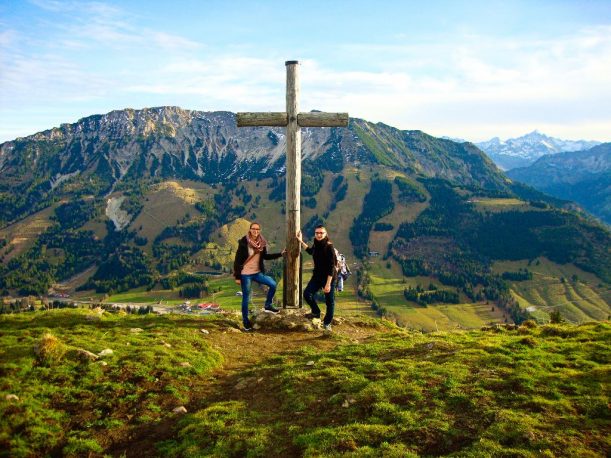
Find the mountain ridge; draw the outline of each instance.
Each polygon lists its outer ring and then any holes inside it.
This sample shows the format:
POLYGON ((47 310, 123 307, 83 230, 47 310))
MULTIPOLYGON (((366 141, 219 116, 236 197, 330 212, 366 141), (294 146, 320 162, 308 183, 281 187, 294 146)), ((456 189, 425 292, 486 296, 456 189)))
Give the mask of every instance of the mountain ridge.
POLYGON ((541 191, 562 199, 572 200, 582 205, 587 210, 607 223, 611 225, 611 143, 604 143, 584 151, 567 152, 544 156, 528 167, 512 169, 506 173, 511 178, 525 183, 541 191))
MULTIPOLYGON (((0 144, 0 174, 6 168, 9 155, 19 143, 30 141, 39 142, 43 141, 52 142, 63 141, 69 146, 73 144, 75 139, 81 137, 89 132, 103 132, 95 140, 119 141, 126 136, 136 136, 137 139, 157 136, 160 140, 180 137, 180 126, 186 124, 193 126, 193 132, 184 132, 184 139, 194 144, 192 134, 200 133, 204 136, 211 136, 211 132, 203 129, 216 125, 216 133, 221 133, 218 144, 199 145, 199 147, 214 146, 216 154, 221 157, 232 152, 238 153, 238 159, 245 159, 245 153, 257 159, 264 155, 274 161, 278 160, 285 142, 282 128, 261 127, 255 128, 237 128, 234 113, 225 111, 204 112, 173 107, 163 106, 138 110, 131 109, 115 110, 103 115, 94 115, 83 118, 72 124, 63 124, 57 127, 0 144), (268 136, 265 147, 273 146, 272 150, 262 148, 260 142, 266 142, 261 136, 262 131, 268 136), (252 143, 245 142, 245 137, 254 137, 256 141, 252 143), (249 135, 238 135, 237 132, 244 132, 249 135), (206 124, 203 128, 200 123, 206 124)), ((321 144, 325 144, 333 134, 344 130, 336 128, 302 128, 302 148, 304 160, 317 157, 321 144)), ((424 136, 430 139, 436 138, 417 130, 400 130, 383 123, 374 124, 358 118, 350 118, 351 125, 358 125, 362 130, 374 126, 394 135, 402 134, 407 138, 411 136, 424 136)), ((121 170, 124 174, 131 164, 122 164, 118 161, 121 166, 121 170)), ((418 150, 414 150, 411 155, 407 152, 408 158, 412 159, 417 156, 418 150)), ((426 172, 432 169, 423 167, 426 172)), ((127 145, 112 145, 121 147, 127 145)), ((120 147, 113 150, 120 151, 120 147)), ((117 159, 122 159, 120 154, 117 159)))
POLYGON ((531 164, 541 157, 547 154, 556 154, 562 152, 585 150, 600 144, 602 142, 585 140, 565 140, 549 136, 538 131, 538 129, 519 137, 509 139, 502 141, 496 136, 490 140, 474 143, 481 149, 503 170, 509 170, 514 168, 527 166, 531 164))
MULTIPOLYGON (((174 107, 158 107, 139 110, 116 110, 106 114, 89 116, 76 122, 0 144, 0 175, 8 184, 0 192, 11 194, 11 187, 17 189, 19 194, 34 191, 40 201, 61 183, 77 175, 94 182, 89 188, 93 194, 108 193, 122 180, 173 176, 213 183, 277 176, 283 172, 285 143, 284 128, 237 128, 234 114, 230 112, 202 112, 174 107)), ((339 170, 347 163, 354 165, 379 163, 389 167, 433 177, 442 176, 456 183, 503 189, 509 184, 488 158, 472 144, 459 144, 430 136, 420 131, 402 131, 381 123, 375 124, 351 117, 349 128, 302 128, 302 156, 304 163, 318 159, 326 162, 331 170, 339 170)), ((15 215, 28 210, 34 202, 16 203, 15 215)), ((5 204, 3 210, 9 212, 5 204)))
MULTIPOLYGON (((45 294, 55 283, 66 281, 85 271, 92 273, 77 286, 80 290, 111 293, 138 287, 182 290, 179 281, 196 281, 187 291, 205 294, 209 287, 183 272, 196 270, 228 273, 232 243, 223 235, 248 226, 248 221, 264 221, 271 245, 282 246, 285 239, 283 128, 237 128, 233 112, 204 113, 170 106, 150 109, 113 111, 0 145, 0 261, 0 291, 24 294, 45 294), (123 215, 118 226, 108 214, 123 215)), ((498 260, 530 262, 541 257, 558 264, 570 264, 581 270, 560 270, 555 282, 562 285, 560 276, 589 276, 584 295, 595 297, 587 304, 601 304, 595 288, 611 279, 610 232, 579 215, 574 206, 507 178, 477 146, 436 138, 417 130, 408 131, 352 118, 347 128, 303 129, 302 196, 301 228, 308 235, 316 224, 327 223, 343 253, 358 261, 360 273, 354 289, 360 297, 371 302, 379 314, 401 313, 408 303, 427 304, 432 301, 473 304, 492 301, 504 312, 493 315, 485 305, 473 324, 502 319, 525 320, 530 302, 520 304, 501 275, 507 273, 509 278, 523 278, 525 273, 493 270, 498 260), (396 279, 392 298, 380 293, 367 267, 396 279), (416 282, 419 277, 428 278, 428 291, 416 282)), ((585 317, 601 316, 586 305, 585 317)))

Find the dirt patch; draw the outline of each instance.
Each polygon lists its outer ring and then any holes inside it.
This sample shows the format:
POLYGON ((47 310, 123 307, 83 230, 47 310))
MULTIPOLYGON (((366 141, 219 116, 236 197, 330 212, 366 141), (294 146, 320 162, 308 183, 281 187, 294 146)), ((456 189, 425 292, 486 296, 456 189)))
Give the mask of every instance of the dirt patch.
MULTIPOLYGON (((331 335, 319 330, 309 331, 262 330, 251 333, 246 333, 229 326, 210 329, 210 333, 204 336, 211 346, 223 355, 224 361, 222 366, 208 376, 201 379, 191 387, 189 404, 185 405, 188 412, 195 412, 219 401, 242 400, 259 412, 272 417, 276 414, 280 402, 276 393, 279 388, 269 383, 264 374, 261 380, 244 380, 244 373, 251 367, 272 356, 287 353, 308 346, 324 352, 346 343, 358 343, 384 331, 383 326, 375 326, 350 320, 334 327, 331 335), (258 389, 240 389, 239 384, 244 382, 258 389)), ((128 437, 113 438, 115 443, 107 453, 113 456, 138 457, 146 457, 159 456, 154 444, 174 437, 179 417, 170 416, 158 423, 130 431, 128 437)), ((289 450, 284 450, 285 457, 289 450)))

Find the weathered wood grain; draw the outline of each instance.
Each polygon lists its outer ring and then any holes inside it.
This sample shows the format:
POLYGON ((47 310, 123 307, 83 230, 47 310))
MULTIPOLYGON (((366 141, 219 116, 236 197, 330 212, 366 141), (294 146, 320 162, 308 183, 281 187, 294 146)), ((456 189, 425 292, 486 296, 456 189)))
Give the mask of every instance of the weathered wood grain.
POLYGON ((288 120, 287 112, 241 112, 237 114, 237 127, 270 126, 287 126, 288 120))
POLYGON ((338 113, 316 112, 311 112, 307 113, 298 113, 297 122, 300 127, 348 127, 349 117, 348 113, 338 113))

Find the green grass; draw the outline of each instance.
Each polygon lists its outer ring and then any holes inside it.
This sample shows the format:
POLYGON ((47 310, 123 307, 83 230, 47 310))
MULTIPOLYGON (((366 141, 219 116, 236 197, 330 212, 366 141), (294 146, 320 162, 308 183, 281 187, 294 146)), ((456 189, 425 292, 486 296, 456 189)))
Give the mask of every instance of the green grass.
MULTIPOLYGON (((249 365, 246 360, 238 372, 218 388, 227 387, 210 398, 190 404, 189 413, 178 419, 170 413, 174 407, 188 403, 194 392, 203 393, 210 380, 205 376, 222 363, 222 357, 213 349, 215 332, 204 340, 199 329, 232 326, 221 317, 199 318, 171 315, 137 316, 82 310, 58 310, 0 316, 0 447, 3 456, 100 456, 108 452, 114 438, 149 432, 155 442, 155 424, 172 419, 163 427, 174 431, 157 445, 159 456, 320 456, 324 457, 487 456, 569 456, 604 457, 610 448, 611 326, 609 322, 538 326, 530 321, 519 327, 502 327, 489 330, 422 333, 403 330, 388 324, 379 334, 355 344, 349 335, 332 337, 333 346, 323 350, 304 345, 249 365), (82 357, 80 349, 98 353, 109 347, 114 352, 93 362, 82 357), (238 381, 262 382, 257 389, 242 391, 234 389, 238 381)), ((258 334, 249 336, 257 345, 258 334)))
POLYGON ((42 456, 46 454, 80 456, 101 451, 113 434, 158 421, 175 407, 188 402, 191 381, 209 372, 221 363, 222 358, 203 338, 200 329, 214 323, 214 318, 206 321, 180 316, 133 315, 101 313, 82 310, 60 310, 0 316, 0 412, 0 448, 9 456, 42 456), (81 349, 97 354, 106 348, 114 351, 92 362, 82 355, 81 349), (7 395, 16 395, 19 400, 10 400, 7 395))
POLYGON ((495 212, 503 212, 509 209, 514 210, 521 210, 525 211, 532 208, 530 206, 527 202, 514 198, 477 198, 472 200, 476 207, 478 209, 482 211, 495 212))
POLYGON ((395 159, 388 154, 386 149, 386 145, 382 144, 380 139, 378 137, 374 136, 367 123, 363 123, 362 126, 356 123, 355 122, 354 127, 355 133, 365 146, 374 156, 381 165, 391 166, 395 165, 395 159))
POLYGON ((400 306, 408 305, 403 293, 407 285, 403 280, 402 277, 398 277, 383 267, 378 263, 370 263, 370 276, 371 280, 370 289, 379 303, 385 307, 400 306))
MULTIPOLYGON (((146 291, 143 287, 125 293, 115 294, 110 296, 103 301, 107 303, 115 303, 141 305, 151 305, 155 308, 160 300, 162 306, 174 306, 182 303, 186 300, 178 296, 178 291, 162 290, 146 291)), ((221 309, 237 311, 241 310, 241 296, 237 296, 236 292, 240 291, 240 286, 236 284, 232 276, 226 275, 221 277, 210 277, 209 282, 211 290, 220 290, 201 299, 190 299, 191 303, 202 302, 213 302, 220 305, 221 309)), ((344 292, 336 293, 336 315, 373 314, 369 304, 357 299, 355 292, 355 277, 353 274, 346 283, 344 292)), ((254 294, 251 298, 252 307, 263 308, 267 291, 256 283, 252 286, 254 294)), ((282 302, 282 281, 279 281, 275 298, 279 307, 282 302)), ((304 272, 304 289, 311 274, 311 267, 304 272)))
POLYGON ((115 294, 108 297, 104 302, 121 303, 146 304, 153 304, 161 301, 165 304, 181 303, 185 301, 178 297, 178 292, 169 290, 161 290, 147 291, 143 288, 138 288, 128 292, 115 294))
POLYGON ((478 205, 487 207, 488 206, 510 206, 523 205, 527 203, 523 201, 515 198, 477 198, 472 201, 478 205))
POLYGON ((492 322, 503 322, 506 318, 502 311, 492 305, 480 303, 445 304, 433 304, 426 307, 421 307, 407 301, 404 296, 403 291, 408 286, 414 287, 418 284, 426 288, 431 282, 439 288, 446 288, 437 281, 426 277, 402 278, 401 273, 397 274, 396 268, 386 269, 384 260, 370 262, 369 269, 371 281, 370 288, 376 302, 386 310, 387 316, 401 326, 416 330, 427 331, 449 330, 458 328, 467 329, 479 328, 492 322))
POLYGON ((265 396, 254 391, 246 400, 216 402, 182 420, 175 438, 160 444, 163 456, 302 456, 357 457, 454 456, 469 457, 492 456, 571 456, 604 457, 611 445, 608 433, 611 421, 608 407, 611 375, 610 357, 611 327, 608 323, 590 323, 579 327, 566 325, 524 326, 514 330, 443 332, 428 335, 396 330, 379 336, 363 344, 340 344, 335 349, 321 353, 307 347, 292 353, 278 356, 243 373, 243 377, 264 378, 268 389, 277 391, 273 410, 264 401, 265 396))
POLYGON ((543 257, 534 262, 514 261, 496 262, 493 267, 495 272, 516 271, 521 268, 526 268, 534 274, 532 280, 511 283, 512 292, 522 308, 528 309, 533 317, 543 322, 549 321, 549 313, 555 310, 559 311, 565 320, 575 323, 579 323, 594 320, 607 320, 611 315, 611 310, 608 287, 594 275, 584 271, 570 264, 560 265, 551 262, 543 257))
POLYGON ((406 305, 399 307, 388 307, 389 317, 395 320, 400 326, 425 332, 441 330, 464 329, 475 329, 493 323, 499 323, 504 321, 504 314, 495 307, 492 311, 493 306, 484 304, 476 304, 469 303, 465 304, 439 304, 422 307, 406 305))
POLYGON ((136 230, 139 236, 147 238, 148 242, 146 250, 150 255, 152 244, 155 238, 165 227, 175 225, 176 221, 184 218, 187 213, 191 215, 198 215, 199 211, 195 209, 194 201, 210 194, 210 189, 206 184, 180 180, 169 180, 155 186, 147 193, 143 208, 139 214, 129 226, 130 230, 136 230))
POLYGON ((11 259, 18 256, 33 246, 39 234, 44 232, 53 223, 50 218, 53 215, 55 206, 52 206, 33 214, 22 220, 0 229, 0 238, 4 238, 9 242, 5 247, 0 249, 0 255, 4 260, 5 264, 11 259))
MULTIPOLYGON (((355 218, 361 213, 363 204, 363 196, 368 193, 371 183, 370 173, 362 169, 346 168, 343 172, 349 190, 344 200, 338 203, 336 209, 330 213, 325 222, 331 239, 338 250, 347 256, 349 262, 357 261, 352 252, 352 244, 349 238, 349 232, 355 218)), ((330 194, 330 184, 331 178, 327 174, 326 187, 322 189, 316 197, 318 201, 317 208, 313 209, 302 207, 301 221, 303 225, 315 214, 321 216, 327 212, 329 207, 329 197, 322 194, 330 194)), ((284 235, 285 231, 284 216, 278 228, 278 232, 284 235)), ((304 234, 304 240, 311 244, 314 234, 304 234)), ((309 254, 305 256, 306 261, 310 259, 309 254)))

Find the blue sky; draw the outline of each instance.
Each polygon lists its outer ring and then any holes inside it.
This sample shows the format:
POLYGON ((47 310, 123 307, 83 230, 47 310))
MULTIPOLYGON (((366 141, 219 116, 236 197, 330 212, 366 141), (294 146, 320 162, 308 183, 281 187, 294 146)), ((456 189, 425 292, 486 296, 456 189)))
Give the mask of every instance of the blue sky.
POLYGON ((119 1, 1 0, 0 5, 0 142, 31 134, 88 116, 118 109, 173 105, 192 110, 284 111, 285 60, 300 60, 301 110, 349 111, 349 115, 406 129, 419 129, 436 136, 449 136, 478 141, 497 136, 509 139, 536 130, 561 138, 611 141, 611 1, 378 1, 215 1, 119 1))

